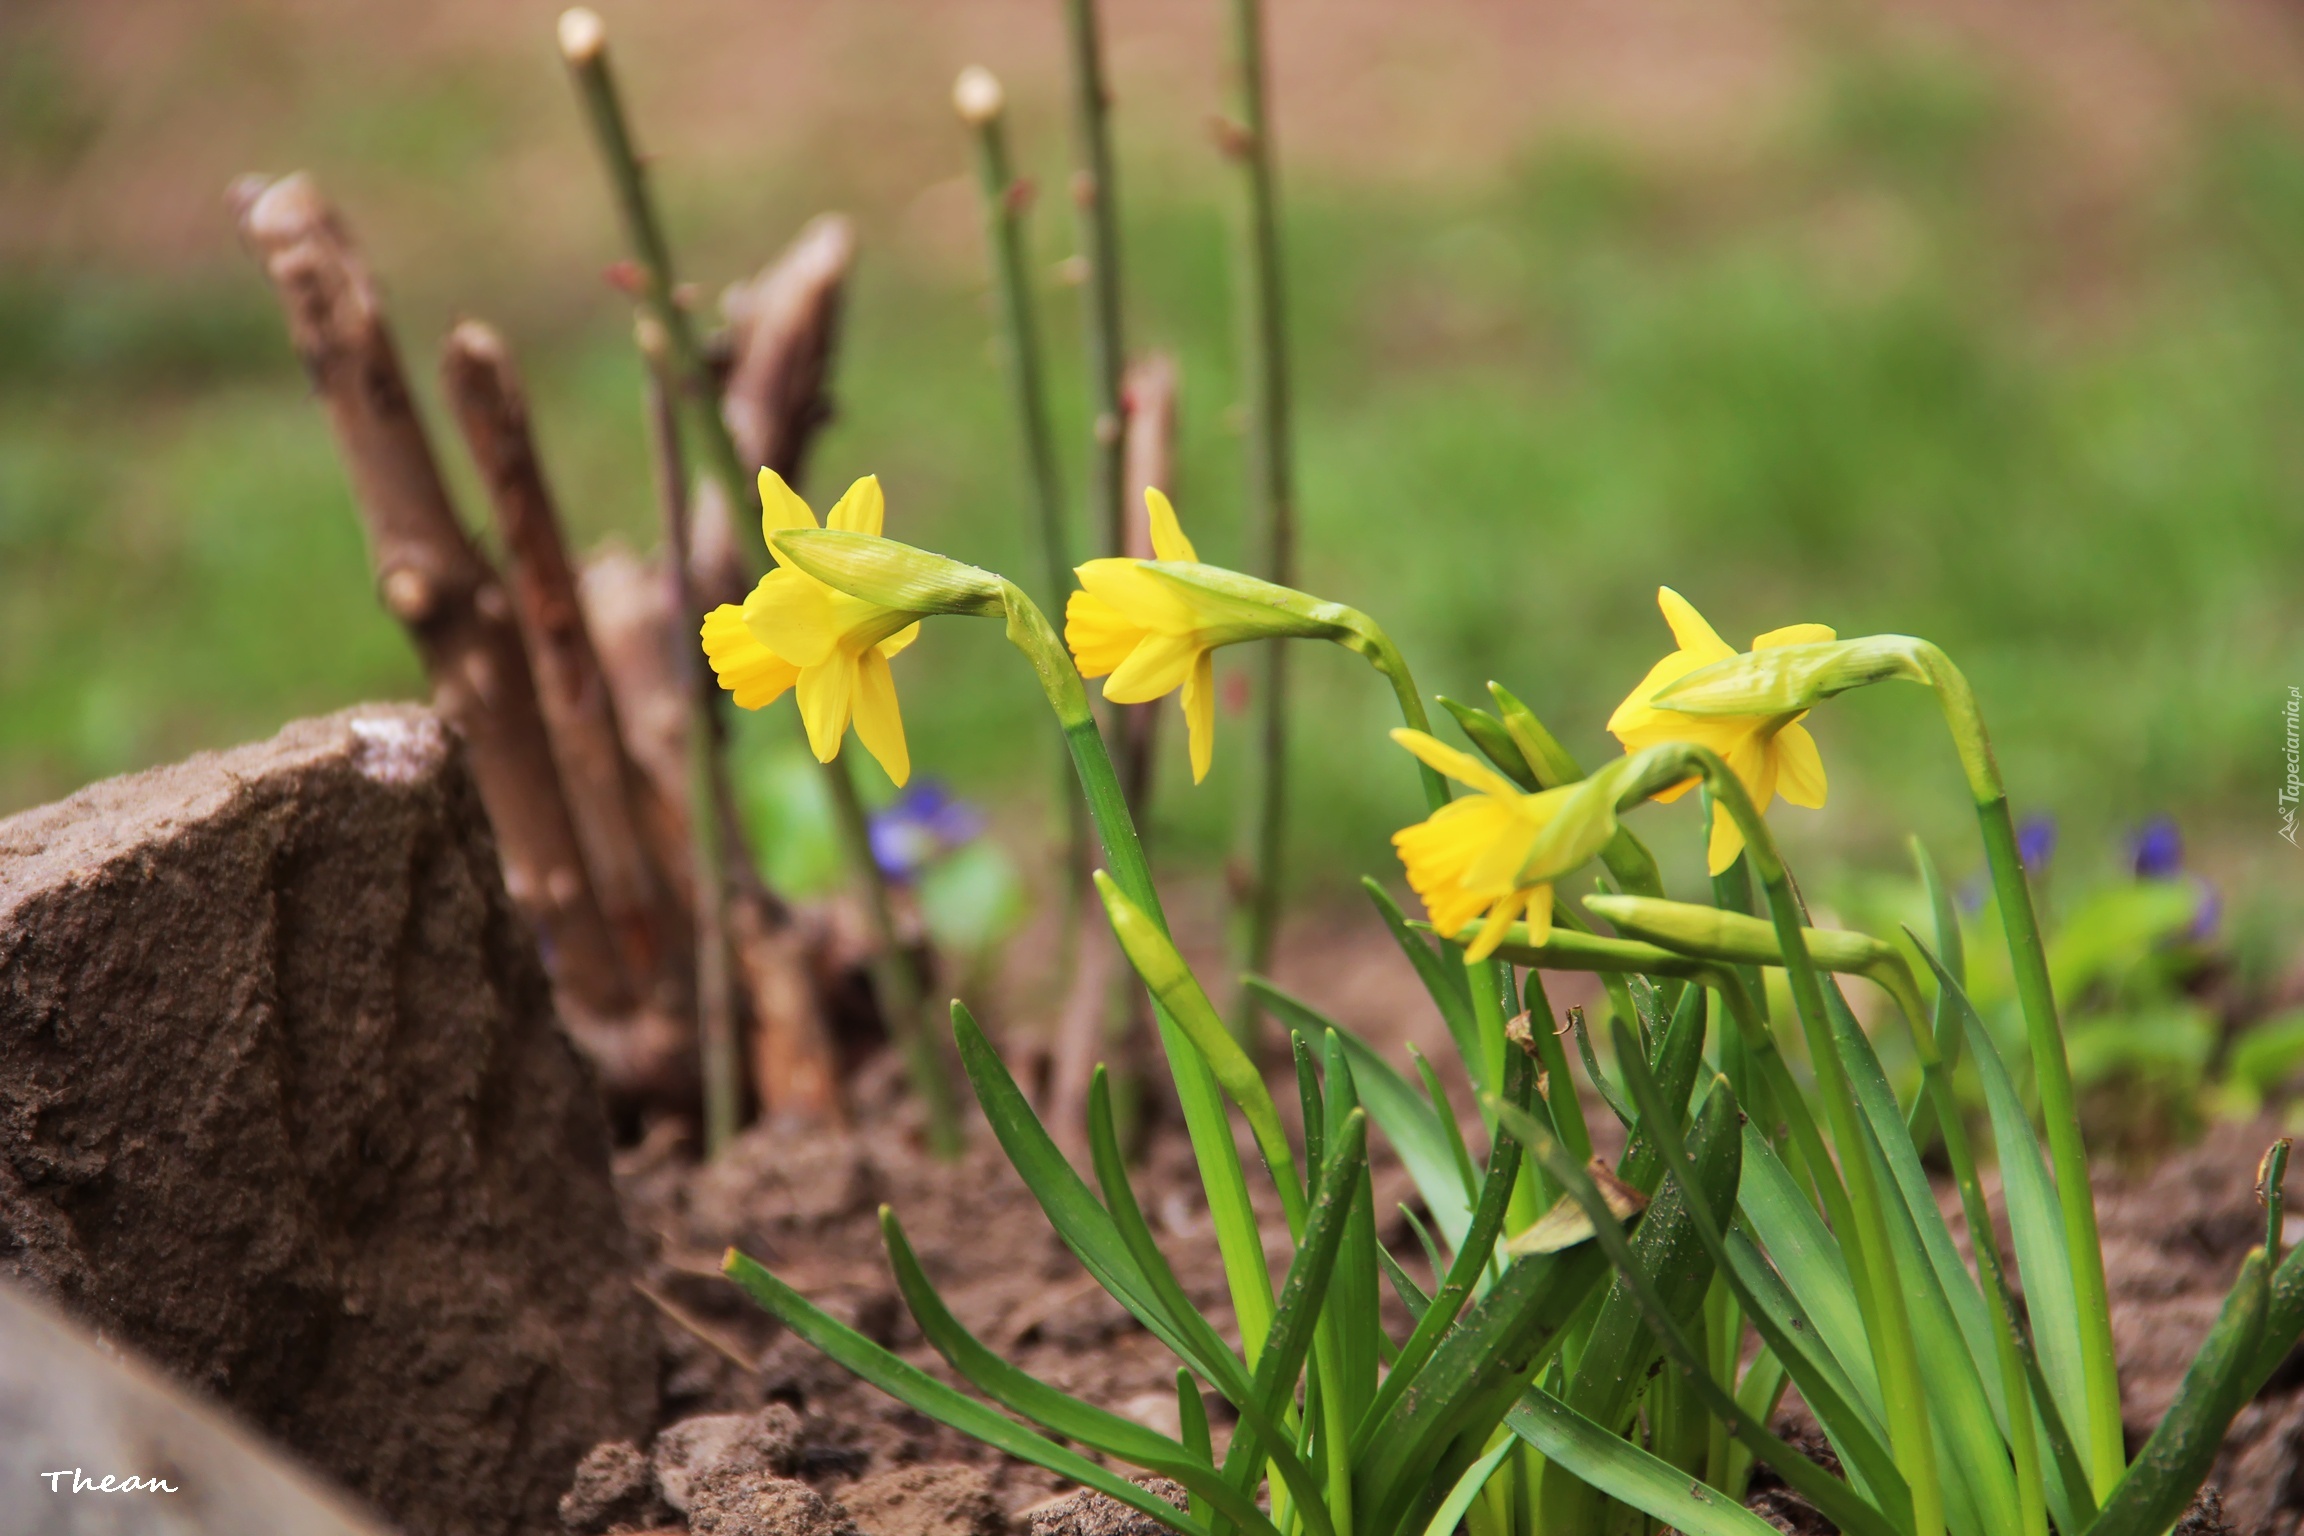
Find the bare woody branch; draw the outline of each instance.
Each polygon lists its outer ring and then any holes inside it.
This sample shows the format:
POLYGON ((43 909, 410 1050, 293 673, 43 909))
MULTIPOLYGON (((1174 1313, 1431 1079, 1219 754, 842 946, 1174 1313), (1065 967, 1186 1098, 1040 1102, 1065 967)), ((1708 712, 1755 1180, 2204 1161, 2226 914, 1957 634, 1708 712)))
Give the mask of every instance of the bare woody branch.
POLYGON ((326 409, 352 480, 383 602, 410 634, 433 685, 435 708, 469 743, 476 780, 498 839, 508 890, 544 938, 544 954, 564 998, 599 1017, 622 1017, 635 1001, 593 894, 560 782, 512 606, 495 572, 456 517, 413 402, 375 283, 344 225, 308 177, 298 174, 270 183, 245 178, 231 193, 242 237, 276 289, 298 355, 326 409))
POLYGON ((538 457, 523 389, 505 342, 487 325, 468 320, 451 331, 442 356, 443 385, 482 478, 509 563, 511 590, 559 776, 599 905, 617 940, 626 971, 660 1007, 680 1008, 690 990, 685 916, 642 833, 642 807, 648 791, 619 730, 615 705, 584 617, 555 506, 538 457))
MULTIPOLYGON (((1102 912, 1093 902, 1080 915, 1077 971, 1060 1007, 1047 1108, 1058 1141, 1071 1153, 1086 1148, 1085 1106, 1091 1075, 1098 1061, 1113 1057, 1117 1077, 1125 1081, 1133 1066, 1132 1051, 1149 1030, 1148 994, 1129 986, 1123 1000, 1116 987, 1121 965, 1102 912), (1116 1041, 1108 1036, 1107 1021, 1124 1009, 1130 1037, 1116 1041)), ((1173 356, 1155 352, 1129 365, 1123 382, 1126 515, 1122 553, 1129 558, 1155 559, 1144 492, 1149 488, 1172 491, 1179 371, 1173 356)), ((1149 824, 1145 811, 1152 787, 1159 704, 1112 706, 1117 738, 1117 769, 1123 793, 1139 828, 1149 824)))
MULTIPOLYGON (((778 257, 751 278, 728 287, 720 303, 729 330, 731 362, 722 397, 722 413, 745 469, 769 468, 798 485, 813 438, 834 414, 828 387, 845 282, 853 262, 855 241, 852 223, 843 215, 828 213, 811 220, 778 257)), ((700 494, 693 509, 691 577, 701 609, 741 600, 750 586, 726 496, 700 494)))

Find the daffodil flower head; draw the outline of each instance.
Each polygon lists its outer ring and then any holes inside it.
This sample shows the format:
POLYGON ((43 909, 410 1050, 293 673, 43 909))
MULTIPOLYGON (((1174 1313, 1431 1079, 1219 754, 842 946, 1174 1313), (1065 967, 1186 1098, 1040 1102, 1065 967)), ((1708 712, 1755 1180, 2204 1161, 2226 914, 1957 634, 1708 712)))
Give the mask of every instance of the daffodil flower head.
MULTIPOLYGON (((1710 748, 1728 764, 1748 793, 1756 810, 1764 813, 1778 794, 1793 805, 1819 809, 1826 801, 1827 779, 1814 738, 1798 723, 1807 711, 1751 715, 1694 715, 1656 705, 1655 696, 1675 680, 1738 655, 1682 596, 1669 588, 1659 588, 1658 601, 1679 648, 1656 663, 1613 713, 1607 727, 1629 753, 1664 743, 1692 743, 1710 748)), ((1715 804, 1708 846, 1708 867, 1714 875, 1725 871, 1744 848, 1743 834, 1724 809, 1715 804)), ((1836 637, 1830 627, 1797 623, 1756 636, 1751 650, 1832 642, 1836 637)), ((1693 778, 1656 796, 1661 801, 1675 800, 1699 781, 1693 778)))
POLYGON ((1118 704, 1150 702, 1181 688, 1194 781, 1204 780, 1212 759, 1214 716, 1213 648, 1269 632, 1268 626, 1244 621, 1236 607, 1197 585, 1173 579, 1163 567, 1199 567, 1198 555, 1181 528, 1170 500, 1157 488, 1147 488, 1146 497, 1155 562, 1115 557, 1093 560, 1075 568, 1082 587, 1067 600, 1065 639, 1084 678, 1105 677, 1104 698, 1118 704))
MULTIPOLYGON (((810 746, 819 761, 831 762, 852 723, 861 742, 898 786, 909 778, 909 755, 888 660, 917 638, 919 614, 844 594, 794 565, 776 545, 779 532, 819 527, 813 510, 773 470, 759 474, 764 534, 776 564, 741 605, 721 605, 706 617, 702 629, 703 648, 722 686, 746 709, 764 708, 789 689, 795 693, 810 746)), ((825 527, 878 538, 884 520, 884 496, 876 476, 855 480, 829 513, 825 527)))
POLYGON ((1416 730, 1394 729, 1390 736, 1431 768, 1475 790, 1392 836, 1410 885, 1424 903, 1437 932, 1458 939, 1479 919, 1479 928, 1465 949, 1467 964, 1487 958, 1503 940, 1513 923, 1525 915, 1530 944, 1543 944, 1552 930, 1553 890, 1551 883, 1522 884, 1521 873, 1539 836, 1559 812, 1573 785, 1529 794, 1479 760, 1416 730))

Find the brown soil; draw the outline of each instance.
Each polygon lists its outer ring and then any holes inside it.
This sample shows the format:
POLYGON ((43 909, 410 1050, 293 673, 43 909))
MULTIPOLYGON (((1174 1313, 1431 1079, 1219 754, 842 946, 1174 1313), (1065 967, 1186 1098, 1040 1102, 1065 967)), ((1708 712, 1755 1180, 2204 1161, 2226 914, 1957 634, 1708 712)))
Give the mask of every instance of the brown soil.
MULTIPOLYGON (((1082 1272, 986 1136, 958 1163, 941 1166, 917 1154, 909 1133, 787 1140, 755 1129, 721 1163, 699 1171, 666 1144, 627 1152, 619 1173, 633 1223, 657 1245, 650 1282, 687 1324, 664 1317, 667 1420, 788 1402, 802 1415, 793 1471, 852 1513, 869 1536, 990 1536, 1000 1523, 948 1516, 951 1499, 888 1499, 904 1481, 976 1468, 987 1504, 1020 1531, 1065 1484, 996 1455, 861 1385, 780 1330, 717 1276, 718 1254, 732 1244, 759 1258, 813 1299, 917 1364, 952 1379, 913 1325, 890 1281, 876 1224, 880 1204, 892 1206, 957 1317, 1004 1354, 1054 1385, 1173 1433, 1173 1360, 1082 1272)), ((2202 1145, 2142 1175, 2098 1180, 2133 1446, 2149 1432, 2263 1221, 2251 1189, 2257 1158, 2272 1131, 2258 1126, 2218 1128, 2202 1145)), ((2195 1510, 2187 1531, 2296 1536, 2304 1512, 2304 1361, 2292 1360, 2241 1417, 2214 1478, 2222 1497, 2195 1510)), ((1174 1132, 1155 1137, 1137 1184, 1189 1292, 1224 1332, 1231 1320, 1187 1147, 1174 1132)), ((1798 1500, 1763 1476, 1752 1503, 1786 1531, 1828 1531, 1798 1500)), ((1406 1177, 1379 1147, 1379 1209, 1413 1198, 1406 1177)), ((1384 1237, 1415 1274, 1424 1268, 1404 1223, 1395 1215, 1384 1237)), ((1266 1212, 1268 1242, 1284 1253, 1276 1212, 1266 1212)))

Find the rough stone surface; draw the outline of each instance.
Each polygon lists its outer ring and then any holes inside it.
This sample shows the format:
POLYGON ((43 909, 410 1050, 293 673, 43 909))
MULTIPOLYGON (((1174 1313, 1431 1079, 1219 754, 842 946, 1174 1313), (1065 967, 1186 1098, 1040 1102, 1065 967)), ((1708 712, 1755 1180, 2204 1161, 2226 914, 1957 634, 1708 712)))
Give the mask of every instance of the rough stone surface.
POLYGON ((839 1507, 830 1503, 806 1483, 726 1462, 707 1470, 693 1485, 688 1536, 862 1536, 855 1525, 839 1507))
POLYGON ((387 1536, 381 1525, 178 1384, 117 1349, 103 1345, 14 1287, 0 1283, 0 1528, 13 1536, 248 1536, 252 1533, 293 1533, 297 1536, 387 1536), (136 1486, 135 1492, 73 1492, 75 1479, 95 1488, 136 1486))
POLYGON ((559 1031, 533 944, 505 898, 491 834, 453 739, 426 710, 370 705, 290 726, 270 741, 95 785, 61 802, 0 822, 0 1271, 213 1395, 421 1536, 549 1531, 576 1460, 595 1442, 648 1431, 657 1393, 653 1337, 630 1286, 629 1243, 608 1179, 606 1128, 591 1079, 559 1031))
MULTIPOLYGON (((1151 1517, 1094 1490, 1084 1488, 1024 1511, 1024 1518, 1031 1536, 1170 1536, 1168 1528, 1151 1517)), ((1183 1487, 1162 1477, 1136 1478, 1136 1484, 1181 1510, 1188 1505, 1188 1493, 1183 1487)))
POLYGON ((605 1533, 633 1532, 664 1525, 672 1514, 658 1497, 649 1459, 631 1440, 598 1444, 579 1462, 571 1486, 558 1503, 561 1526, 579 1536, 601 1536, 605 1533))
POLYGON ((724 1470, 785 1475, 795 1470, 803 1429, 798 1414, 787 1404, 771 1403, 755 1413, 698 1415, 669 1426, 658 1435, 650 1456, 656 1489, 668 1506, 684 1513, 690 1509, 694 1485, 707 1474, 724 1470))
POLYGON ((865 1536, 1002 1536, 1008 1525, 995 1498, 990 1476, 980 1467, 951 1463, 897 1467, 872 1474, 839 1491, 839 1501, 865 1536))

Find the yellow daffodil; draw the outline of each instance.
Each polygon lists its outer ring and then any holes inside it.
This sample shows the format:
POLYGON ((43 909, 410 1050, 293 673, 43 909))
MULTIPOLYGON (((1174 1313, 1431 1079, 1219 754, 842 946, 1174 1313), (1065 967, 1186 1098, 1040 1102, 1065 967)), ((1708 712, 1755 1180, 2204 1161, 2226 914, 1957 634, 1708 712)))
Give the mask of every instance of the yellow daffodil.
MULTIPOLYGON (((1083 678, 1105 677, 1104 698, 1118 704, 1146 703, 1181 688, 1194 781, 1201 782, 1210 767, 1214 720, 1213 647, 1242 637, 1220 611, 1194 601, 1191 589, 1163 579, 1145 562, 1122 557, 1092 560, 1075 569, 1082 585, 1067 602, 1065 637, 1083 678)), ((1170 501, 1159 489, 1146 489, 1152 545, 1159 562, 1198 564, 1196 550, 1182 531, 1170 501)))
MULTIPOLYGON (((703 648, 721 684, 745 710, 762 708, 793 689, 811 748, 819 761, 831 762, 851 724, 865 747, 899 786, 910 776, 908 751, 888 660, 917 638, 919 614, 872 603, 843 593, 792 565, 775 543, 778 532, 818 527, 814 512, 774 471, 763 468, 760 478, 764 536, 777 563, 741 605, 721 605, 706 617, 702 629, 703 648)), ((880 537, 885 499, 876 476, 854 481, 826 518, 828 528, 880 537)))
MULTIPOLYGON (((1778 794, 1793 805, 1819 809, 1826 801, 1827 779, 1814 738, 1799 723, 1806 710, 1770 715, 1711 716, 1680 713, 1651 703, 1660 689, 1686 675, 1738 655, 1684 598, 1670 588, 1659 588, 1659 604, 1679 648, 1658 662, 1612 714, 1607 726, 1629 752, 1664 743, 1694 743, 1711 749, 1726 762, 1750 795, 1756 809, 1764 813, 1778 794)), ((1742 850, 1745 840, 1730 816, 1715 806, 1709 840, 1707 865, 1714 875, 1726 870, 1742 850)), ((1834 641, 1834 631, 1820 624, 1795 624, 1756 636, 1752 650, 1834 641)), ((1676 799, 1699 781, 1691 779, 1655 797, 1667 801, 1676 799)))
POLYGON ((1431 768, 1477 791, 1392 836, 1410 885, 1424 903, 1435 929, 1447 937, 1461 937, 1476 919, 1483 919, 1465 954, 1467 963, 1484 959, 1500 944, 1513 923, 1525 915, 1531 944, 1542 944, 1550 935, 1554 893, 1550 883, 1526 885, 1519 878, 1537 838, 1558 812, 1574 786, 1529 794, 1480 761, 1416 730, 1394 729, 1390 736, 1431 768))

